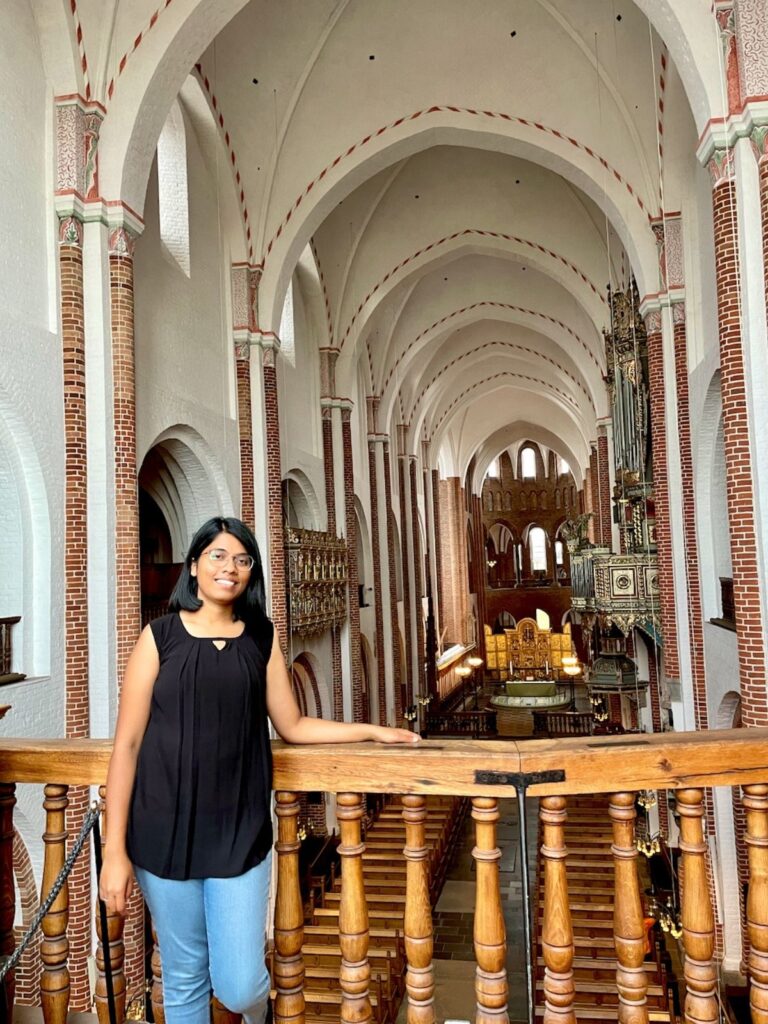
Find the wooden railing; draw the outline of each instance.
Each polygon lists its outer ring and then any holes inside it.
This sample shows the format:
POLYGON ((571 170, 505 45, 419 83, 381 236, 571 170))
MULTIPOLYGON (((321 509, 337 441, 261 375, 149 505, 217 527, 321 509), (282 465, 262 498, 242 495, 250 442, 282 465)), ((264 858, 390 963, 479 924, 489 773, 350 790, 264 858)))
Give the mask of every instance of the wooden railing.
POLYGON ((13 673, 12 668, 13 661, 12 638, 13 627, 21 621, 21 616, 0 617, 0 682, 13 682, 23 680, 26 676, 21 673, 13 673))
POLYGON ((492 711, 478 710, 456 711, 444 713, 427 714, 426 721, 425 735, 432 737, 439 736, 478 739, 484 737, 495 737, 497 733, 496 724, 496 713, 492 711))
MULTIPOLYGON (((303 910, 299 886, 299 793, 320 790, 337 794, 342 884, 338 922, 342 1024, 371 1021, 369 943, 362 836, 363 791, 402 794, 407 872, 404 925, 409 1023, 430 1024, 435 1020, 433 998, 432 929, 427 872, 426 801, 429 794, 471 797, 475 834, 476 887, 474 937, 477 964, 474 983, 478 1024, 507 1024, 504 920, 499 886, 498 801, 521 793, 540 798, 544 903, 542 936, 544 1021, 574 1024, 574 938, 568 895, 568 859, 564 838, 569 796, 602 793, 613 836, 615 976, 620 1022, 646 1022, 643 913, 634 837, 636 791, 675 790, 681 830, 682 908, 686 1020, 704 1023, 718 1019, 714 926, 702 825, 706 786, 741 786, 750 876, 747 908, 753 1021, 768 1021, 768 729, 527 741, 423 741, 418 749, 367 744, 328 747, 273 745, 278 865, 274 936, 275 1017, 279 1024, 301 1024, 304 1018, 303 910)), ((69 785, 103 785, 110 753, 108 741, 4 740, 0 746, 0 954, 10 950, 13 922, 12 825, 15 783, 44 783, 45 835, 44 890, 63 861, 66 839, 64 820, 69 785)), ((41 998, 47 1024, 65 1024, 68 998, 67 936, 68 896, 65 886, 43 925, 41 998)), ((124 1005, 122 921, 112 917, 109 928, 116 993, 124 1005)), ((102 1024, 107 1022, 104 978, 100 965, 95 1003, 102 1024)))
POLYGON ((591 736, 594 719, 591 712, 567 711, 534 711, 533 715, 534 725, 534 736, 541 737, 591 736))

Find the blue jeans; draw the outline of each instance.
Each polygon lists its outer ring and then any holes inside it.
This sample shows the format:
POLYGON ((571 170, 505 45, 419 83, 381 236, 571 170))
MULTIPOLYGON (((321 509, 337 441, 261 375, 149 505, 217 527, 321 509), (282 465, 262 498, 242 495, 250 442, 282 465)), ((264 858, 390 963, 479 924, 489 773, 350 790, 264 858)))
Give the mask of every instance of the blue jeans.
POLYGON ((268 1004, 270 981, 264 958, 266 917, 270 875, 271 854, 262 863, 238 877, 177 880, 160 878, 137 866, 135 874, 153 918, 162 960, 164 1009, 167 1024, 209 1024, 211 990, 230 1011, 242 1014, 248 1024, 262 1024, 268 1004))

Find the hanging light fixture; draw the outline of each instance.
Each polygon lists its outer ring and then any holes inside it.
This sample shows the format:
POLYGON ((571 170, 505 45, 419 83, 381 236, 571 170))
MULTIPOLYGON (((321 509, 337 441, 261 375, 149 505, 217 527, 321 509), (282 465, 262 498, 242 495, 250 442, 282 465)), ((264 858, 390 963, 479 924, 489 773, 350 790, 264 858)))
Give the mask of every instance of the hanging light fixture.
POLYGON ((471 666, 472 669, 476 669, 482 666, 484 663, 483 659, 478 656, 472 656, 467 659, 467 665, 471 666))
POLYGON ((468 678, 472 673, 472 668, 468 665, 460 665, 455 669, 455 673, 462 678, 468 678))
POLYGON ((570 676, 575 676, 581 674, 581 667, 577 657, 573 655, 567 655, 562 657, 561 662, 564 673, 570 676))

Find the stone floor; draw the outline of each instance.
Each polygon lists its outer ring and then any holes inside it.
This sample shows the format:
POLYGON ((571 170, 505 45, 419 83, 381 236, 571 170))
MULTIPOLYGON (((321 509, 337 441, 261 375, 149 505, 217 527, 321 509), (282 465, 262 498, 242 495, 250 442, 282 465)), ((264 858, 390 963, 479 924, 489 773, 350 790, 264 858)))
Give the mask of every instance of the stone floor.
MULTIPOLYGON (((437 1022, 453 1020, 475 1020, 473 924, 475 897, 475 874, 472 850, 474 843, 474 823, 468 815, 448 870, 444 887, 433 914, 434 931, 435 1009, 437 1022)), ((500 884, 507 939, 507 967, 509 986, 509 1021, 527 1021, 527 1011, 520 841, 517 803, 513 800, 501 800, 498 830, 498 842, 502 855, 500 866, 500 884)), ((535 801, 529 801, 528 810, 529 855, 532 876, 535 880, 535 852, 536 838, 535 801)), ((397 1024, 405 1024, 407 1003, 403 1000, 397 1024)))

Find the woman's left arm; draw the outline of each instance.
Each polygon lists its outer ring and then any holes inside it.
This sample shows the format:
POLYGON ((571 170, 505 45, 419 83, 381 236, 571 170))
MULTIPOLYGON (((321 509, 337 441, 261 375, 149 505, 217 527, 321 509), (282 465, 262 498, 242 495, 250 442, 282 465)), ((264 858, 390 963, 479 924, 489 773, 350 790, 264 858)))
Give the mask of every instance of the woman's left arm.
POLYGON ((281 738, 287 742, 295 744, 348 743, 373 740, 384 743, 416 743, 419 739, 418 734, 405 729, 390 728, 366 723, 345 723, 303 716, 296 702, 276 631, 267 668, 267 708, 270 719, 281 738))

